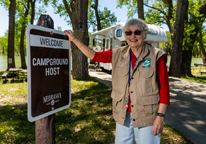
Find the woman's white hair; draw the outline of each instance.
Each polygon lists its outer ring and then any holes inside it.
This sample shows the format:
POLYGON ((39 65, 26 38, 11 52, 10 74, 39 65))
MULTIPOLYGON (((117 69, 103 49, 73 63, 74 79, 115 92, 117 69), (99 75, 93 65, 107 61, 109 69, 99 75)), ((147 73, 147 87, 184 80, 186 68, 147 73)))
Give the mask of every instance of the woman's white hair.
POLYGON ((148 28, 147 23, 143 20, 139 18, 140 19, 132 19, 127 22, 123 28, 123 32, 125 35, 125 32, 128 27, 128 26, 133 25, 137 25, 142 27, 143 33, 143 34, 145 37, 145 39, 149 31, 148 28))

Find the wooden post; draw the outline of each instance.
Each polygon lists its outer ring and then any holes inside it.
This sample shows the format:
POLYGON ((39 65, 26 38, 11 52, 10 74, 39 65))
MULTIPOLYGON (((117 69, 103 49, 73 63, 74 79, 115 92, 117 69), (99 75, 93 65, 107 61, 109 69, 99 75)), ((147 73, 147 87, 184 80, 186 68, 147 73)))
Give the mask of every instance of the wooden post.
MULTIPOLYGON (((49 116, 36 121, 35 122, 35 143, 38 144, 55 144, 55 114, 53 114, 49 116)), ((54 29, 54 23, 52 19, 49 15, 44 15, 42 14, 39 19, 37 23, 38 26, 46 27, 49 28, 54 29)))

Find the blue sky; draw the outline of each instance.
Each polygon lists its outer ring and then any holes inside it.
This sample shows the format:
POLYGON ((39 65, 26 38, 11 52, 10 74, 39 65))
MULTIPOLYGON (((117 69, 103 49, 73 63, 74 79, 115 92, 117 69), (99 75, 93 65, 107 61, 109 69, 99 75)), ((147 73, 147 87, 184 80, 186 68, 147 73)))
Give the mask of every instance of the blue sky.
MULTIPOLYGON (((116 8, 117 2, 117 0, 99 0, 99 9, 104 9, 102 8, 107 7, 112 13, 114 12, 116 16, 118 21, 120 21, 117 23, 126 22, 128 20, 127 15, 127 11, 128 11, 126 7, 122 7, 120 10, 120 8, 116 8)), ((58 25, 59 26, 63 29, 61 30, 71 29, 71 27, 67 25, 67 24, 64 20, 64 18, 59 18, 61 17, 57 14, 54 14, 53 9, 50 4, 46 9, 47 11, 46 15, 47 14, 49 14, 52 18, 54 21, 54 26, 56 29, 58 25)), ((8 28, 8 11, 6 11, 4 7, 0 6, 0 21, 1 19, 0 27, 0 36, 3 36, 6 31, 8 28)), ((162 27, 167 31, 168 31, 168 27, 165 25, 163 26, 162 27)), ((133 18, 138 17, 136 13, 133 18)), ((92 32, 92 30, 90 27, 89 32, 92 32)), ((36 24, 36 21, 33 23, 36 24)))

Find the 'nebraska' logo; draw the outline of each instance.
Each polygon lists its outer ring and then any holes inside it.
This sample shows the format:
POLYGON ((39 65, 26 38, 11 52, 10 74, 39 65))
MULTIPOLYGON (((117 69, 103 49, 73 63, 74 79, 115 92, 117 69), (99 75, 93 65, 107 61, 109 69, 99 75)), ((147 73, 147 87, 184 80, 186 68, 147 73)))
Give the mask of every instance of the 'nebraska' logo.
POLYGON ((145 68, 151 67, 150 66, 150 62, 151 64, 150 58, 146 58, 148 59, 144 59, 143 62, 142 67, 145 68))

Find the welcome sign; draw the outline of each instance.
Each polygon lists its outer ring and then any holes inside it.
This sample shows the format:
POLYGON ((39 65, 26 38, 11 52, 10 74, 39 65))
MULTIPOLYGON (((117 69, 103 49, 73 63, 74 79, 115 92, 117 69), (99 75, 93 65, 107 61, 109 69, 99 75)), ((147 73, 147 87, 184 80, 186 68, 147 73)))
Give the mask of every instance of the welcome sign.
POLYGON ((28 73, 28 118, 31 122, 42 118, 62 110, 68 108, 71 103, 71 79, 70 74, 71 76, 70 64, 71 66, 70 59, 70 43, 67 36, 62 32, 51 29, 32 25, 27 26, 27 51, 28 73))

